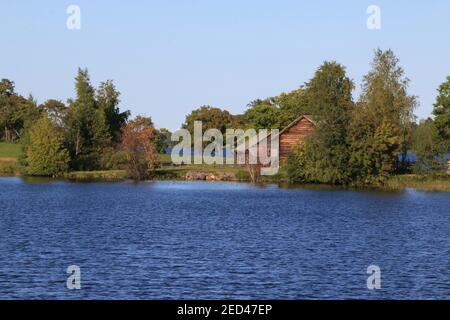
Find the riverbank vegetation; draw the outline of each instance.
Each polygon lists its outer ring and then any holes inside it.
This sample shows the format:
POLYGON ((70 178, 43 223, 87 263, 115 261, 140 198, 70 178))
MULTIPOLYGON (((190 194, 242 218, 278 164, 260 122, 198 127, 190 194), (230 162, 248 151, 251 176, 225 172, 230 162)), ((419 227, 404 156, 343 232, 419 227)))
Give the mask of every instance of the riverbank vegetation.
POLYGON ((411 174, 396 175, 389 178, 383 187, 384 189, 391 190, 401 190, 409 188, 425 191, 443 191, 450 192, 450 176, 444 171, 436 171, 434 172, 411 174))
MULTIPOLYGON (((450 151, 450 77, 439 87, 432 117, 418 122, 413 113, 418 100, 408 92, 409 80, 398 59, 391 50, 377 50, 369 71, 363 80, 360 98, 355 101, 352 96, 356 84, 347 76, 345 67, 334 61, 324 62, 309 81, 295 90, 272 97, 251 101, 242 115, 234 115, 224 109, 203 105, 189 113, 181 127, 193 132, 194 121, 202 120, 204 129, 217 128, 224 134, 227 128, 282 129, 301 115, 309 114, 317 124, 317 130, 302 143, 295 147, 286 164, 277 176, 265 178, 265 182, 315 183, 361 187, 368 186, 395 188, 417 186, 448 190, 448 180, 445 173, 446 161, 445 155, 450 151)), ((40 104, 30 95, 26 98, 15 91, 14 81, 6 79, 0 81, 0 174, 7 175, 25 174, 38 176, 65 177, 72 180, 102 180, 115 181, 129 178, 138 180, 151 179, 185 179, 187 172, 233 173, 237 180, 249 180, 249 175, 243 167, 193 165, 189 166, 174 166, 166 152, 171 146, 169 130, 155 126, 151 118, 138 116, 131 120, 129 110, 120 110, 120 93, 111 80, 101 82, 98 87, 92 86, 87 69, 79 69, 75 79, 75 97, 64 102, 50 99, 40 104)))

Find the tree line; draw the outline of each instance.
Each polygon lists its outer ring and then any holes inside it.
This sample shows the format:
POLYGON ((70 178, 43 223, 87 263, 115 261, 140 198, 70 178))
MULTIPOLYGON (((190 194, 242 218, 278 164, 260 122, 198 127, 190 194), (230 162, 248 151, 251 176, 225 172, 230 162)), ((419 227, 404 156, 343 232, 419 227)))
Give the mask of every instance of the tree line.
MULTIPOLYGON (((414 113, 418 98, 408 93, 409 81, 392 50, 376 50, 370 70, 363 78, 360 96, 354 101, 353 94, 356 85, 347 75, 345 67, 334 61, 324 62, 316 71, 311 79, 295 90, 272 97, 251 101, 242 115, 234 115, 223 109, 210 106, 201 106, 187 115, 182 127, 193 133, 194 121, 202 121, 205 129, 216 128, 225 133, 227 128, 282 129, 301 115, 307 114, 312 116, 317 124, 317 130, 292 152, 286 165, 287 174, 292 181, 340 184, 375 185, 383 184, 390 175, 415 170, 427 170, 444 167, 444 154, 450 151, 450 76, 439 88, 433 111, 434 119, 430 118, 418 123, 414 113), (411 166, 409 151, 413 151, 417 157, 415 166, 411 166)), ((0 82, 0 139, 7 141, 21 141, 24 150, 21 162, 29 174, 57 176, 69 170, 92 170, 126 168, 130 176, 137 179, 150 178, 159 164, 158 153, 163 153, 170 145, 170 132, 166 129, 156 129, 151 119, 139 116, 130 120, 130 111, 120 111, 120 93, 111 80, 103 82, 96 88, 92 87, 87 70, 79 69, 75 81, 75 97, 66 103, 51 99, 39 105, 32 96, 25 98, 16 92, 12 81, 4 79, 0 82)))
POLYGON ((15 86, 13 81, 4 78, 0 83, 0 125, 2 129, 1 139, 7 142, 19 141, 22 145, 23 154, 20 160, 28 175, 58 176, 70 170, 85 171, 108 169, 126 168, 132 178, 141 179, 150 177, 158 163, 156 154, 165 150, 170 134, 167 129, 156 129, 151 119, 139 116, 131 120, 129 110, 121 111, 119 107, 120 101, 120 93, 111 80, 103 82, 96 88, 92 87, 87 69, 79 69, 75 81, 75 98, 69 99, 66 104, 53 98, 39 105, 31 95, 27 99, 15 92, 15 86))
POLYGON ((346 67, 334 61, 325 62, 319 67, 312 78, 298 89, 278 96, 255 100, 249 103, 244 115, 232 115, 228 111, 208 106, 203 106, 193 111, 187 116, 183 126, 192 133, 195 120, 201 120, 205 128, 220 128, 224 134, 226 127, 232 126, 242 128, 275 128, 282 129, 301 115, 311 115, 318 125, 317 130, 301 144, 295 147, 285 167, 291 181, 334 184, 359 185, 381 185, 393 174, 436 169, 442 169, 445 165, 445 154, 450 151, 450 77, 440 86, 433 110, 434 119, 430 118, 418 123, 414 111, 418 104, 417 97, 408 93, 410 81, 392 50, 384 51, 379 49, 375 51, 370 71, 363 77, 361 94, 356 101, 353 99, 354 83, 346 74, 346 67), (413 151, 416 158, 413 166, 410 151, 413 151))

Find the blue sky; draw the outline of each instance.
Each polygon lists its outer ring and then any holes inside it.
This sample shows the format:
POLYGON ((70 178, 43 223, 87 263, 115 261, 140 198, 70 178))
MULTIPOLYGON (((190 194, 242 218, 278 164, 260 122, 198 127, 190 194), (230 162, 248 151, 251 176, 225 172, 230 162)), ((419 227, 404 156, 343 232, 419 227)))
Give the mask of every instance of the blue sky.
POLYGON ((0 68, 0 77, 15 80, 17 92, 26 95, 31 92, 40 102, 52 97, 63 101, 74 96, 74 77, 78 66, 88 68, 94 85, 106 79, 113 79, 122 94, 122 108, 130 109, 133 115, 140 114, 151 116, 158 127, 177 129, 191 110, 204 104, 225 108, 234 113, 243 113, 249 101, 293 90, 312 77, 316 68, 325 60, 336 60, 347 67, 348 75, 355 81, 357 98, 363 75, 369 70, 374 48, 393 49, 411 80, 410 93, 419 96, 420 105, 416 112, 420 119, 430 116, 438 85, 450 74, 450 2, 446 0, 424 1, 345 0, 339 1, 263 1, 207 0, 136 1, 84 1, 38 0, 32 1, 0 0, 0 25, 2 32, 0 68), (382 29, 376 31, 366 29, 367 7, 373 4, 381 7, 382 29), (68 30, 66 9, 71 3, 81 7, 81 30, 68 30))

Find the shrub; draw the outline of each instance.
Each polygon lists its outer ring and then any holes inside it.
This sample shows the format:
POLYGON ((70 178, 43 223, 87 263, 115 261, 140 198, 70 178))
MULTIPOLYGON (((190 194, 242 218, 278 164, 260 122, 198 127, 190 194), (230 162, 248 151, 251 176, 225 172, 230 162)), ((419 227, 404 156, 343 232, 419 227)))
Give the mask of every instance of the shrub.
POLYGON ((68 151, 63 146, 63 135, 46 115, 35 123, 30 130, 29 137, 29 144, 26 149, 26 153, 27 173, 31 175, 46 176, 56 176, 60 175, 68 170, 69 156, 68 151))

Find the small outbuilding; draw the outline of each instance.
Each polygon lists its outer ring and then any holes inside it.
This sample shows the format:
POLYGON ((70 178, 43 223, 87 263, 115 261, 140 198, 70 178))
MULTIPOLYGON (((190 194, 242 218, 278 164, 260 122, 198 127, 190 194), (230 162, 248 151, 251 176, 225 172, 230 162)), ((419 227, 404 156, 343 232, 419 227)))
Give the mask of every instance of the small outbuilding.
MULTIPOLYGON (((303 115, 299 117, 278 133, 279 139, 279 162, 282 166, 287 160, 289 155, 295 146, 305 141, 305 139, 315 131, 317 124, 310 115, 303 115)), ((268 154, 270 157, 270 139, 271 141, 270 134, 267 138, 268 149, 268 154)), ((249 160, 248 149, 247 147, 246 158, 246 164, 249 160)))
POLYGON ((304 141, 306 137, 310 135, 315 131, 317 124, 310 115, 302 115, 290 124, 279 133, 279 150, 280 162, 281 164, 286 161, 290 153, 295 146, 304 141))

